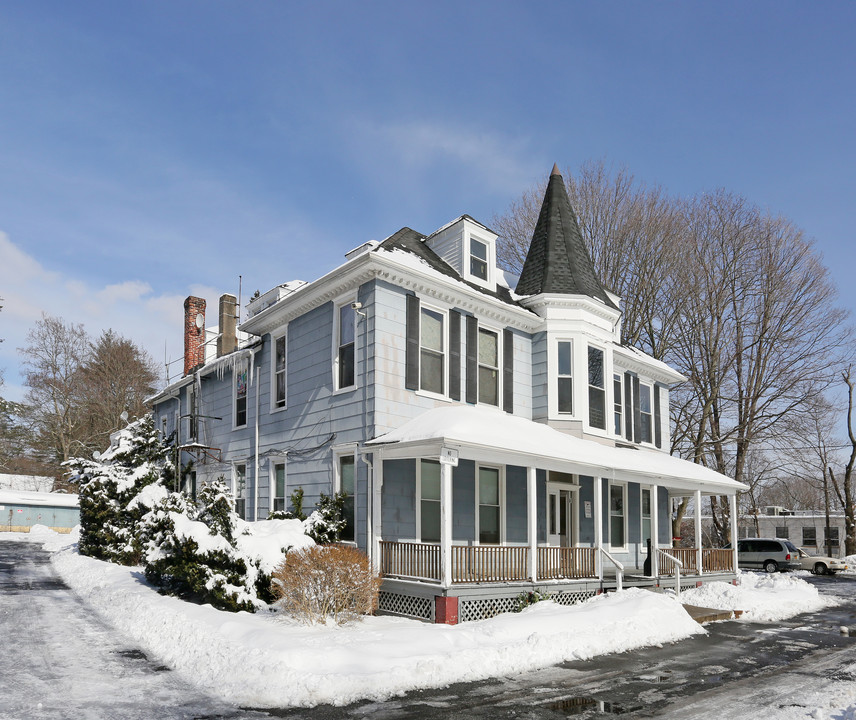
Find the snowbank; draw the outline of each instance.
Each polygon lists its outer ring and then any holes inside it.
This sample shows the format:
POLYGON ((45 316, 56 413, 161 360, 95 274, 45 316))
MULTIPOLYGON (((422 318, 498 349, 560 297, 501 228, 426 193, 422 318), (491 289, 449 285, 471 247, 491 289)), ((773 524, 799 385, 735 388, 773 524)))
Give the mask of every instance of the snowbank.
POLYGON ((774 573, 770 574, 741 571, 736 586, 722 582, 708 583, 701 587, 684 591, 681 596, 682 602, 708 608, 745 611, 740 620, 747 622, 772 622, 805 612, 816 611, 839 603, 829 596, 821 596, 816 588, 793 573, 774 573))

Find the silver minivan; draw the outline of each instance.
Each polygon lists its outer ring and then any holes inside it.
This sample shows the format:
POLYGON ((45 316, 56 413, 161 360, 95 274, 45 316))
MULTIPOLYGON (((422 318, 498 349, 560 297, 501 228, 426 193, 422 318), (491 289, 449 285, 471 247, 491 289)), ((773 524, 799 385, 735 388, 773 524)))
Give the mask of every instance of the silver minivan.
POLYGON ((769 573, 780 571, 801 569, 800 553, 796 546, 786 540, 770 538, 747 538, 738 541, 738 564, 739 568, 762 569, 769 573))

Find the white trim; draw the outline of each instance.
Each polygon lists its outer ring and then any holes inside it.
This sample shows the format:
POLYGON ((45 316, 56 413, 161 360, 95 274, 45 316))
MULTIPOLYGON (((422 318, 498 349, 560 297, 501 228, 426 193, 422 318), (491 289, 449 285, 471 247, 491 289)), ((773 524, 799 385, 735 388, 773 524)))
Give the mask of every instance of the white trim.
MULTIPOLYGON (((564 335, 548 337, 547 357, 548 393, 548 418, 553 419, 577 419, 579 406, 577 389, 578 383, 574 380, 578 373, 575 364, 577 354, 576 349, 576 342, 574 338, 564 335), (559 373, 559 343, 570 343, 571 385, 571 412, 559 411, 558 387, 559 373)), ((568 377, 566 374, 560 377, 568 377)))
POLYGON ((611 435, 609 420, 611 413, 609 412, 610 406, 609 400, 611 393, 607 385, 607 380, 612 374, 609 370, 612 364, 609 360, 606 348, 587 339, 585 346, 585 391, 584 395, 586 411, 581 418, 588 433, 605 437, 611 435), (591 416, 590 389, 597 387, 590 384, 588 355, 591 348, 601 352, 602 358, 602 365, 601 370, 603 385, 602 389, 604 404, 603 412, 604 418, 604 428, 599 428, 591 425, 590 420, 591 416))
POLYGON ((354 321, 353 342, 354 364, 354 377, 353 384, 339 387, 339 358, 341 323, 341 309, 346 306, 350 306, 357 301, 357 292, 353 291, 339 297, 333 301, 333 308, 332 357, 333 390, 334 394, 353 391, 359 387, 358 359, 360 348, 357 326, 357 319, 356 312, 352 309, 354 321))
POLYGON ((287 510, 287 505, 289 496, 288 489, 288 469, 287 454, 270 456, 268 460, 268 513, 275 512, 274 502, 277 498, 276 491, 276 466, 281 464, 284 468, 283 501, 283 511, 287 510))
POLYGON ((416 392, 436 399, 449 400, 450 359, 449 325, 449 310, 433 305, 424 303, 420 297, 419 310, 418 349, 418 380, 416 392), (442 315, 443 373, 443 393, 437 393, 433 391, 422 389, 422 335, 421 331, 422 321, 422 313, 426 310, 442 315))
MULTIPOLYGON (((503 370, 504 366, 503 347, 503 329, 489 324, 485 324, 477 319, 476 344, 476 398, 477 404, 487 407, 502 409, 503 403, 503 370), (496 336, 497 358, 497 364, 496 368, 497 378, 497 404, 484 403, 480 401, 480 389, 479 370, 482 365, 479 358, 479 351, 480 333, 482 329, 496 336)), ((466 369, 462 375, 466 377, 466 369)))
POLYGON ((649 514, 647 519, 651 525, 651 534, 652 548, 657 548, 657 539, 653 535, 653 503, 655 499, 653 496, 651 486, 640 485, 640 502, 639 506, 640 522, 640 544, 644 547, 645 543, 644 530, 643 531, 645 518, 644 512, 643 493, 649 492, 649 514))
POLYGON ((506 518, 506 490, 505 465, 497 465, 486 463, 476 463, 475 470, 475 516, 474 520, 475 530, 473 543, 479 545, 481 544, 480 537, 479 509, 481 505, 480 498, 480 470, 483 468, 497 471, 498 477, 499 527, 499 536, 497 544, 502 545, 507 537, 506 518))
POLYGON ((246 428, 248 424, 249 412, 249 386, 251 377, 248 359, 240 359, 233 365, 231 384, 232 406, 231 429, 234 430, 246 428), (246 372, 246 386, 244 399, 246 403, 244 424, 237 425, 237 405, 238 401, 237 392, 237 379, 238 373, 242 370, 246 372))
POLYGON ((288 405, 288 356, 289 344, 287 335, 288 325, 286 324, 279 330, 271 334, 270 349, 270 394, 269 411, 271 414, 286 410, 288 405), (282 406, 276 406, 276 378, 277 374, 276 363, 276 347, 277 343, 280 339, 284 339, 285 347, 285 367, 283 373, 285 377, 284 388, 284 402, 282 406))
MULTIPOLYGON (((243 515, 247 516, 247 510, 246 506, 247 498, 248 472, 249 463, 247 459, 237 459, 231 461, 231 491, 236 504, 236 512, 237 510, 237 502, 239 499, 244 501, 244 511, 243 515), (238 468, 242 464, 244 468, 244 480, 243 495, 239 496, 238 479, 238 468)), ((245 521, 246 517, 242 517, 245 521)))
MULTIPOLYGON (((639 379, 640 392, 639 397, 640 409, 640 440, 639 444, 651 447, 656 447, 655 443, 656 435, 656 430, 655 426, 656 418, 654 410, 654 391, 656 386, 654 383, 643 381, 641 377, 639 379), (648 414, 650 418, 649 426, 650 440, 645 440, 642 432, 641 421, 642 416, 646 414, 642 409, 642 387, 649 389, 649 404, 650 412, 648 414)), ((662 418, 662 408, 661 406, 661 420, 662 418)))
POLYGON ((624 375, 613 367, 612 377, 611 392, 612 404, 611 421, 609 431, 617 438, 626 441, 625 435, 627 418, 624 400, 625 390, 624 375), (617 432, 615 427, 616 405, 619 405, 620 425, 617 432), (619 397, 617 403, 615 396, 615 384, 617 381, 620 386, 619 397))
POLYGON ((443 534, 443 501, 442 496, 443 466, 437 459, 431 458, 421 457, 416 459, 415 505, 415 542, 422 542, 422 510, 421 506, 422 500, 422 462, 429 462, 436 463, 440 472, 441 496, 438 502, 440 506, 440 537, 434 541, 424 541, 427 542, 441 542, 443 534))
POLYGON ((358 443, 352 442, 333 446, 332 451, 332 476, 331 489, 334 494, 342 491, 341 465, 341 458, 350 456, 353 460, 354 483, 353 502, 353 520, 354 536, 353 540, 340 540, 340 542, 351 545, 356 545, 358 536, 357 529, 358 508, 357 507, 357 494, 358 443))

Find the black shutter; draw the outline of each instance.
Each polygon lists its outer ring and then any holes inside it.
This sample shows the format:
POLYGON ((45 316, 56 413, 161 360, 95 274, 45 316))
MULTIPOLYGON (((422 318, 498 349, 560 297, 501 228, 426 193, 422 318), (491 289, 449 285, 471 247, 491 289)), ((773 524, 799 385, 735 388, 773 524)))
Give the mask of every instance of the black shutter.
POLYGON ((476 317, 467 315, 466 328, 466 402, 476 404, 478 399, 478 389, 477 385, 478 371, 478 323, 476 317))
POLYGON ((461 313, 452 309, 449 314, 449 361, 450 365, 449 372, 449 397, 453 400, 460 400, 461 394, 461 313))
POLYGON ((634 442, 638 443, 641 442, 641 414, 639 377, 634 375, 633 380, 633 402, 634 432, 633 436, 634 442))
POLYGON ((654 398, 654 430, 655 444, 657 448, 662 448, 661 414, 660 389, 660 383, 655 383, 653 388, 654 398))
POLYGON ((503 331, 503 408, 505 412, 513 414, 513 332, 506 327, 503 331))
POLYGON ((625 436, 628 441, 633 441, 633 405, 632 374, 625 371, 624 376, 625 401, 624 405, 625 425, 625 436))
POLYGON ((419 390, 420 324, 420 300, 414 295, 407 295, 406 308, 406 331, 405 386, 407 390, 419 390))

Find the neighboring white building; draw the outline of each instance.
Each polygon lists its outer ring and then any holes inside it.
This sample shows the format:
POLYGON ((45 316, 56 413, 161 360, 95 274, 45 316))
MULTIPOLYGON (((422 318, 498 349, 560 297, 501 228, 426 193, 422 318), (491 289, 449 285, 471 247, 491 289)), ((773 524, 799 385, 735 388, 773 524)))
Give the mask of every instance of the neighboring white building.
POLYGON ((54 484, 54 478, 48 476, 9 474, 4 474, 0 473, 0 490, 14 490, 32 492, 50 492, 54 484))

